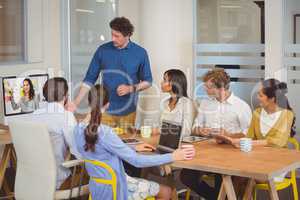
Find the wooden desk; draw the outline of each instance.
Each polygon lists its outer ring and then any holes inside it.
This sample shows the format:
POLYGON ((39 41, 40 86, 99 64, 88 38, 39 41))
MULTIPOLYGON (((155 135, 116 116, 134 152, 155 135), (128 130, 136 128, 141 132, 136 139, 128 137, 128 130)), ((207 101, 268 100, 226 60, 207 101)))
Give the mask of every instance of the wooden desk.
MULTIPOLYGON (((234 148, 230 145, 218 145, 213 140, 200 142, 195 144, 196 151, 196 155, 194 159, 190 161, 178 161, 173 163, 172 166, 182 168, 204 171, 223 174, 223 181, 219 197, 220 200, 225 198, 227 194, 228 200, 236 200, 236 196, 232 185, 231 176, 250 177, 248 185, 250 187, 254 179, 266 180, 271 188, 270 193, 271 200, 278 200, 278 195, 275 189, 273 178, 283 173, 300 167, 300 152, 294 150, 264 147, 254 147, 252 151, 248 153, 241 152, 239 149, 234 148)), ((0 130, 0 145, 5 145, 5 150, 0 162, 0 188, 2 185, 6 167, 8 164, 9 160, 13 158, 13 148, 11 142, 10 134, 8 130, 0 130)), ((159 136, 154 136, 150 138, 140 138, 139 135, 135 136, 126 134, 121 136, 122 138, 137 137, 148 143, 154 145, 158 144, 159 136)), ((248 192, 244 195, 248 198, 250 193, 248 192)))
POLYGON ((254 183, 255 179, 265 180, 269 185, 271 189, 269 193, 271 200, 278 200, 278 195, 274 183, 273 178, 283 173, 300 167, 300 152, 294 150, 266 147, 254 147, 252 151, 248 153, 242 152, 238 149, 234 148, 230 145, 220 145, 211 140, 209 141, 200 142, 195 145, 196 151, 196 155, 194 159, 190 161, 179 161, 174 163, 173 166, 183 168, 198 170, 223 174, 223 181, 219 197, 219 199, 225 199, 226 194, 229 200, 237 200, 232 183, 231 176, 238 176, 250 178, 245 196, 246 200, 250 198, 251 192, 249 189, 254 183))
MULTIPOLYGON (((271 200, 278 200, 278 196, 273 179, 275 177, 282 174, 284 172, 293 170, 300 167, 300 151, 280 148, 262 147, 253 147, 253 151, 246 153, 241 151, 233 146, 225 144, 216 144, 214 140, 209 140, 195 143, 196 154, 194 159, 190 161, 178 161, 173 163, 172 166, 182 168, 218 173, 223 175, 223 181, 218 200, 223 200, 227 196, 229 200, 237 200, 233 186, 231 176, 237 176, 250 178, 244 195, 244 199, 251 199, 251 189, 255 182, 253 181, 257 179, 261 180, 265 180, 269 185, 271 189, 269 193, 271 200)), ((148 139, 142 138, 138 136, 138 138, 153 145, 157 144, 159 139, 159 135, 148 139)), ((124 137, 131 137, 125 135, 124 137)))
POLYGON ((6 170, 10 161, 14 161, 11 163, 16 164, 16 158, 14 152, 10 134, 8 130, 0 129, 0 144, 1 146, 4 145, 4 150, 2 156, 0 160, 0 188, 1 190, 2 186, 4 187, 4 191, 5 191, 7 195, 11 195, 11 193, 4 179, 6 170))
MULTIPOLYGON (((278 196, 273 179, 275 177, 283 173, 300 167, 300 151, 281 148, 261 147, 253 147, 253 151, 246 153, 241 151, 231 145, 223 144, 216 144, 214 140, 210 140, 199 142, 194 144, 196 150, 196 154, 194 159, 190 161, 178 161, 173 163, 172 166, 176 167, 216 173, 223 175, 223 181, 218 200, 223 200, 227 196, 229 200, 236 200, 237 198, 233 186, 231 176, 237 176, 250 178, 244 195, 244 199, 250 199, 252 190, 250 190, 255 183, 255 179, 264 180, 269 184, 271 189, 269 193, 271 200, 278 200, 278 196)), ((160 136, 156 136, 149 138, 142 138, 137 134, 137 138, 153 145, 157 145, 160 136)), ((122 135, 122 138, 132 137, 134 136, 122 135)))

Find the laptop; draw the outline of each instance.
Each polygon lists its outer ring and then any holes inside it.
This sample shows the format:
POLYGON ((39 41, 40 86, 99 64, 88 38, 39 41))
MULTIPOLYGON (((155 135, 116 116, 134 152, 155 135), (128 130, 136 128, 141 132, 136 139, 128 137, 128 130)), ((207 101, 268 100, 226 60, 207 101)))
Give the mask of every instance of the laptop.
POLYGON ((159 143, 155 152, 161 154, 173 152, 175 150, 180 146, 182 139, 182 128, 181 124, 178 123, 165 120, 162 121, 161 132, 159 142, 159 143))

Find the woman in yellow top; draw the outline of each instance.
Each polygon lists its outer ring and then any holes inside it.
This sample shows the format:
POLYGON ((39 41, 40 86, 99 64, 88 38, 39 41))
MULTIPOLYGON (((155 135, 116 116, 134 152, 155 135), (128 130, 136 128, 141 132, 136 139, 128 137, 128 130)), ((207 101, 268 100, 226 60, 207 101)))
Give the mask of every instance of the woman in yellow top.
MULTIPOLYGON (((247 137, 253 139, 252 144, 254 146, 262 146, 283 147, 287 147, 288 139, 289 137, 293 137, 296 133, 295 128, 295 121, 296 119, 293 111, 289 104, 288 100, 286 96, 287 91, 287 87, 286 83, 281 82, 275 79, 268 79, 261 82, 257 97, 260 104, 260 107, 256 109, 253 113, 251 123, 247 133, 247 137)), ((239 177, 234 177, 233 181, 238 195, 244 194, 245 187, 247 179, 239 177)), ((228 141, 234 145, 234 146, 239 147, 240 143, 240 139, 227 136, 223 135, 226 139, 228 141)), ((287 171, 279 176, 274 178, 274 182, 279 182, 283 181, 287 171)), ((256 180, 256 182, 264 182, 260 180, 256 180)))
MULTIPOLYGON (((294 112, 290 106, 286 95, 287 91, 287 87, 286 83, 281 82, 275 79, 269 79, 262 81, 257 97, 261 106, 253 112, 252 120, 246 136, 253 139, 252 145, 266 145, 276 147, 286 147, 288 142, 288 138, 294 136, 296 132, 295 129, 295 119, 294 112)), ((229 138, 235 146, 239 146, 240 139, 229 138)))

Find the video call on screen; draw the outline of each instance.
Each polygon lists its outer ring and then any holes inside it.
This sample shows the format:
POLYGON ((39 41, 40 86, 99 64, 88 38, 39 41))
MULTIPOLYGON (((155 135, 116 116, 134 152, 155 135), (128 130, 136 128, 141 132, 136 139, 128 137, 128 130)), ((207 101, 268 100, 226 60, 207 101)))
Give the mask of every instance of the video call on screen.
POLYGON ((29 111, 32 112, 36 109, 45 106, 45 102, 43 96, 42 90, 45 83, 48 79, 48 74, 41 74, 39 75, 31 75, 24 77, 3 77, 2 80, 3 93, 4 111, 5 116, 14 115, 25 113, 29 111), (24 97, 24 79, 29 79, 33 85, 30 89, 34 91, 34 96, 31 101, 24 97), (28 106, 28 108, 25 107, 28 106))

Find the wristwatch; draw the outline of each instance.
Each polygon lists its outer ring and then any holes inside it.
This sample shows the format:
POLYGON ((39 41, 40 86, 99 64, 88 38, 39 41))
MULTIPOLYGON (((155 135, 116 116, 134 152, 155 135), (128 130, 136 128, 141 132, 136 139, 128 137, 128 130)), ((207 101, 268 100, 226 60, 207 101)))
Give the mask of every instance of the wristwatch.
POLYGON ((136 92, 137 90, 137 86, 136 85, 132 85, 133 87, 133 92, 136 92))

